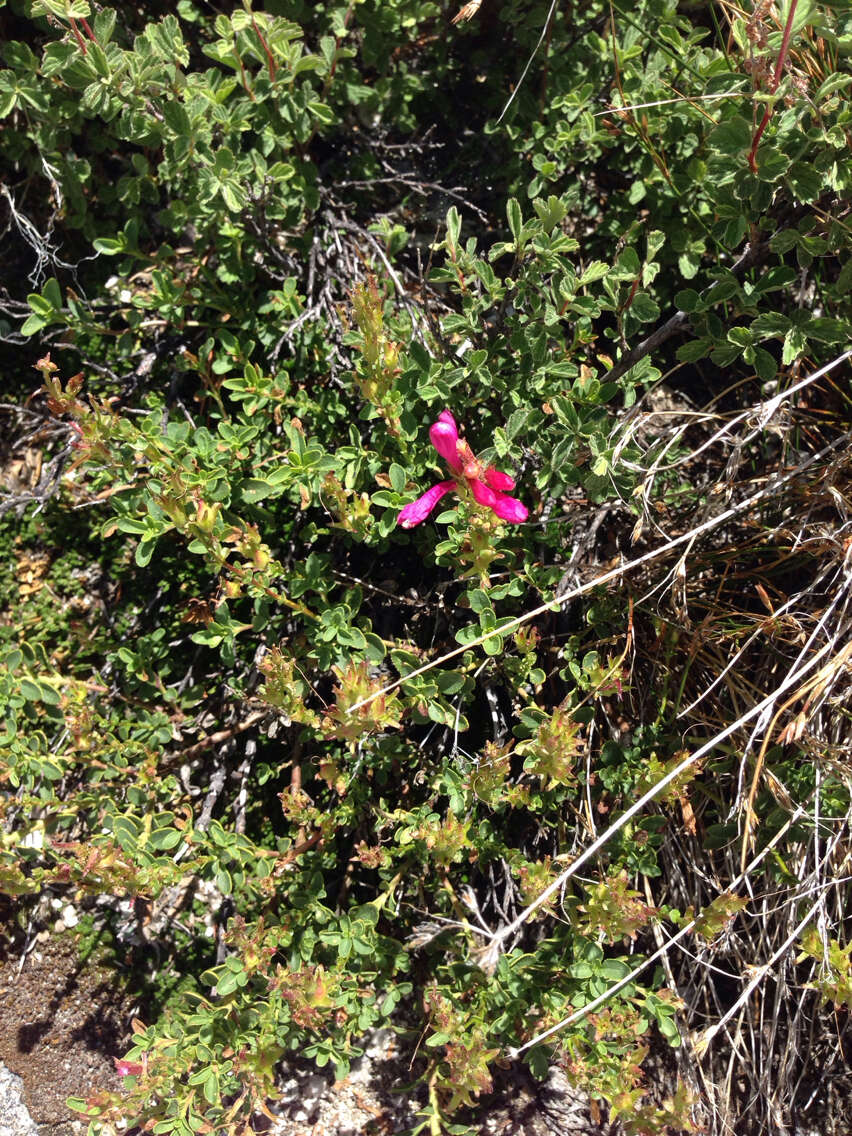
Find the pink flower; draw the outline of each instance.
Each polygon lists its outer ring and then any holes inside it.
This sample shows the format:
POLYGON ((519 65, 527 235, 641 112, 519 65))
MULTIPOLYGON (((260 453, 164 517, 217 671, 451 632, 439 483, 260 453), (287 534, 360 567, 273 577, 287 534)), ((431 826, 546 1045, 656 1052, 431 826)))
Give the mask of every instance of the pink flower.
POLYGON ((116 1074, 122 1077, 129 1076, 137 1076, 145 1072, 145 1063, 139 1063, 123 1059, 113 1058, 116 1068, 116 1074))
POLYGON ((464 439, 459 437, 457 425, 451 413, 445 409, 430 429, 430 438, 434 447, 447 463, 454 476, 451 480, 441 481, 400 511, 397 524, 406 529, 421 524, 445 494, 459 488, 459 483, 466 485, 477 503, 490 509, 501 519, 511 523, 521 523, 528 517, 528 510, 518 499, 506 495, 505 491, 513 489, 516 483, 510 476, 480 462, 464 439))

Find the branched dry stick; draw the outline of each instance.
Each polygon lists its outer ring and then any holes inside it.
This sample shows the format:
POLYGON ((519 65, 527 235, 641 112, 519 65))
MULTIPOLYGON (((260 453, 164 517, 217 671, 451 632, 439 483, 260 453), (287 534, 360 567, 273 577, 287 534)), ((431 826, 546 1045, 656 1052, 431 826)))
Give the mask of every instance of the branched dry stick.
POLYGON ((422 197, 428 197, 433 194, 443 195, 457 201, 476 214, 486 226, 489 222, 488 215, 461 192, 464 187, 448 187, 437 183, 425 181, 403 174, 394 174, 389 176, 364 179, 343 181, 335 183, 335 189, 355 188, 370 189, 382 185, 399 185, 422 197))
POLYGON ((20 516, 28 506, 34 504, 38 505, 36 512, 40 511, 50 499, 58 493, 61 485, 61 477, 70 453, 70 448, 66 447, 54 456, 43 469, 39 482, 33 489, 14 494, 0 496, 0 517, 13 509, 20 516))
POLYGON ((241 722, 211 734, 190 746, 171 755, 167 759, 167 764, 172 765, 176 763, 190 761, 205 751, 226 741, 244 732, 268 715, 268 710, 254 712, 241 722))
POLYGON ((76 266, 61 259, 53 242, 50 229, 46 234, 42 234, 31 220, 18 209, 15 199, 6 185, 0 185, 0 195, 6 200, 10 214, 10 221, 7 229, 13 224, 22 238, 35 254, 36 264, 29 276, 30 283, 37 287, 44 281, 46 267, 61 268, 74 272, 76 266))

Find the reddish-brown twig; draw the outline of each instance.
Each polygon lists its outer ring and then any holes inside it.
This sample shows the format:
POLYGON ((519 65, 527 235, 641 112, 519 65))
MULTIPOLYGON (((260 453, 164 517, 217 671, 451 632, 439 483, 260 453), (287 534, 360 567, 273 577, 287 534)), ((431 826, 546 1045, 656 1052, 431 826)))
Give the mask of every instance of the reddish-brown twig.
POLYGON ((254 15, 251 15, 251 22, 254 30, 260 42, 261 47, 266 56, 270 82, 274 82, 277 72, 277 67, 269 45, 260 30, 255 20, 254 15))
POLYGON ((97 43, 98 41, 96 36, 89 23, 85 17, 80 17, 80 21, 87 35, 92 42, 97 43))
MULTIPOLYGON (((781 81, 788 51, 798 0, 791 0, 776 66, 769 85, 769 94, 774 95, 781 81)), ((774 103, 770 101, 766 106, 762 119, 754 134, 748 158, 749 165, 753 173, 757 173, 756 153, 763 133, 772 115, 774 103)))
POLYGON ((70 25, 73 33, 77 41, 77 43, 83 55, 87 55, 87 47, 74 18, 70 18, 70 25))

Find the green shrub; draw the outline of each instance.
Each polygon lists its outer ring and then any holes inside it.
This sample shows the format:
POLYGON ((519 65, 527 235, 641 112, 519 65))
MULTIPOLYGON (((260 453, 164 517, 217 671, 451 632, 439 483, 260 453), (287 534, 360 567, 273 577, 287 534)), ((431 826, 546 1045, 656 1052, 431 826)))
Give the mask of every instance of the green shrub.
MULTIPOLYGON (((662 1100, 646 1095, 640 1065, 654 1037, 676 1047, 693 1027, 667 967, 644 966, 665 939, 696 927, 721 943, 739 912, 740 867, 756 852, 787 887, 787 915, 804 912, 790 860, 848 809, 847 777, 834 763, 816 778, 800 730, 752 758, 746 723, 770 687, 791 714, 773 675, 810 636, 834 545, 815 534, 798 569, 814 582, 798 632, 778 617, 799 549, 786 501, 826 515, 847 471, 836 454, 850 408, 833 369, 850 338, 848 57, 852 18, 841 4, 698 11, 669 0, 560 9, 502 124, 497 116, 548 19, 547 4, 510 4, 450 31, 454 7, 400 0, 343 5, 284 2, 216 14, 184 0, 172 12, 93 10, 82 0, 12 4, 0 82, 1 142, 23 291, 4 302, 1 333, 14 350, 13 384, 28 395, 33 362, 44 383, 34 408, 59 480, 10 497, 0 536, 10 565, 0 637, 4 801, 0 885, 23 903, 47 889, 76 897, 134 897, 141 939, 157 942, 173 973, 119 1065, 125 1081, 74 1103, 93 1123, 123 1117, 156 1133, 237 1132, 273 1094, 276 1066, 294 1052, 344 1075, 373 1027, 390 1023, 410 1037, 430 1132, 465 1131, 501 1057, 521 1054, 540 1077, 554 1059, 629 1132, 699 1131, 700 1105, 681 1084, 662 1100), (809 390, 813 414, 772 419, 796 378, 823 365, 829 378, 809 390), (447 409, 466 430, 459 457, 439 461, 428 431, 447 409), (428 522, 400 525, 400 514, 437 480, 455 482, 428 522), (724 681, 728 654, 749 648, 758 613, 771 656, 735 655, 759 677, 724 681), (680 399, 678 428, 640 402, 665 379, 680 399), (722 682, 707 718, 677 719, 691 697, 722 682), (698 763, 683 757, 742 716, 739 732, 698 763), (782 504, 767 490, 753 484, 770 473, 791 483, 782 504), (737 529, 708 523, 733 496, 737 529), (682 843, 690 846, 689 882, 672 867, 682 843), (569 869, 614 821, 579 875, 569 869), (647 552, 651 575, 618 567, 647 552), (717 545, 691 555, 705 523, 717 545), (658 786, 657 798, 633 816, 626 810, 658 786), (736 555, 748 560, 743 601, 736 555), (822 813, 801 817, 817 791, 822 813), (13 507, 40 506, 19 523, 13 507)), ((832 743, 815 728, 808 744, 832 756, 832 743)))

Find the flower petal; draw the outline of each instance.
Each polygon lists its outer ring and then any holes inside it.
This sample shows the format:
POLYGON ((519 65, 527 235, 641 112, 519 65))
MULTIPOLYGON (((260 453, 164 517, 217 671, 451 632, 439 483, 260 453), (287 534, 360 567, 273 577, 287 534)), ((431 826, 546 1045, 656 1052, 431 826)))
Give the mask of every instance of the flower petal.
POLYGON ((497 516, 510 523, 521 523, 527 519, 529 512, 525 505, 518 499, 501 494, 494 494, 495 500, 491 507, 497 516))
POLYGON ((485 470, 484 477, 485 482, 493 489, 499 491, 507 491, 513 489, 516 483, 514 478, 509 475, 497 470, 492 467, 489 467, 485 470))
POLYGON ((449 465, 454 472, 461 472, 461 466, 458 454, 458 443, 459 439, 457 426, 451 413, 445 410, 439 416, 438 420, 430 428, 430 438, 434 447, 449 465))
POLYGON ((469 478, 468 482, 475 500, 481 505, 494 509, 498 499, 498 495, 483 482, 475 478, 469 478))
POLYGON ((144 1072, 144 1068, 142 1064, 124 1059, 113 1058, 116 1068, 116 1072, 120 1077, 129 1076, 138 1076, 144 1072))
POLYGON ((415 526, 423 522, 444 495, 456 488, 456 481, 448 480, 439 483, 432 487, 414 501, 405 506, 399 513, 397 523, 403 528, 407 529, 415 526))

